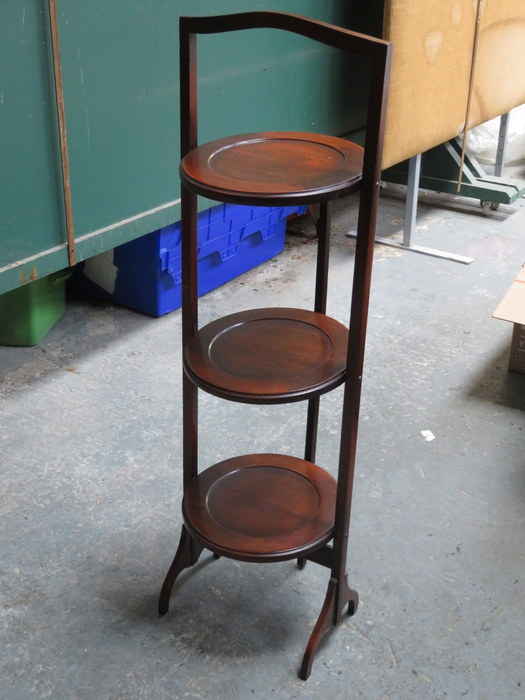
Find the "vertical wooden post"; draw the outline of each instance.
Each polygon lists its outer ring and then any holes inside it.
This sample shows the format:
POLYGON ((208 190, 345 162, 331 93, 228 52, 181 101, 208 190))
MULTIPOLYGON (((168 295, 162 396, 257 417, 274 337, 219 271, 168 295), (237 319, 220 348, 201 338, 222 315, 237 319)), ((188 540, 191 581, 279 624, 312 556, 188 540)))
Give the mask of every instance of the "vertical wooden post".
POLYGON ((61 64, 56 0, 48 0, 54 73, 54 83, 58 120, 62 175, 63 190, 66 224, 67 242, 69 265, 73 267, 76 263, 76 257, 71 189, 66 123, 63 85, 61 64))

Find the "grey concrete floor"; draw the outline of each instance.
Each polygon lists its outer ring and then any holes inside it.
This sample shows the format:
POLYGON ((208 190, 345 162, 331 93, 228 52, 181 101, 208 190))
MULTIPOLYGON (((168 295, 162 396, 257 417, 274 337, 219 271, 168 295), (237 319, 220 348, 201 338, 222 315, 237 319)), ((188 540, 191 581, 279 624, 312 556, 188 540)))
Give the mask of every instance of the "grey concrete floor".
MULTIPOLYGON (((195 568, 181 575, 173 593, 170 613, 160 620, 156 612, 157 595, 177 544, 181 523, 180 311, 156 320, 97 301, 71 297, 66 314, 36 348, 0 348, 1 560, 1 696, 6 699, 229 698, 473 698, 486 700, 525 698, 525 459, 524 442, 525 376, 506 372, 511 326, 490 316, 524 260, 525 209, 523 200, 485 216, 475 201, 422 193, 414 242, 474 257, 469 266, 380 246, 376 248, 349 557, 349 582, 360 592, 360 608, 329 636, 317 656, 309 682, 296 679, 301 656, 325 595, 328 571, 311 563, 299 572, 292 562, 260 566, 204 556, 195 568), (427 441, 421 431, 431 431, 435 439, 427 441)), ((247 451, 279 451, 301 455, 305 406, 248 407, 201 395, 201 466, 247 451)), ((202 298, 202 323, 226 311, 272 304, 310 305, 314 245, 307 228, 289 236, 283 254, 202 298)), ((334 224, 330 313, 345 322, 348 314, 348 278, 355 244, 344 233, 355 226, 355 202, 348 200, 337 204, 334 224)), ((341 392, 323 396, 318 464, 333 472, 337 457, 341 392)), ((388 187, 381 199, 379 234, 398 236, 403 223, 403 188, 388 187)))

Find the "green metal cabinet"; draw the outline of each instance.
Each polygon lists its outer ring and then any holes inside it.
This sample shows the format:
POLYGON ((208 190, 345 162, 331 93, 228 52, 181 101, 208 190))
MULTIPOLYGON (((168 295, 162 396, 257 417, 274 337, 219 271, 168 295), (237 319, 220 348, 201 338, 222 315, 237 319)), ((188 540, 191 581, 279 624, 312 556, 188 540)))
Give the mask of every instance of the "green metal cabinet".
MULTIPOLYGON (((178 145, 178 19, 181 14, 216 14, 254 9, 278 9, 300 13, 349 27, 370 17, 352 2, 337 0, 276 0, 247 2, 228 0, 57 0, 59 31, 71 177, 72 200, 77 260, 83 260, 179 219, 178 145)), ((2 177, 0 192, 0 294, 68 266, 66 236, 47 0, 10 0, 0 5, 0 158, 2 177)), ((261 30, 240 35, 233 53, 224 36, 203 37, 201 43, 201 114, 201 140, 233 132, 284 128, 343 134, 361 126, 363 116, 357 99, 357 108, 349 109, 348 93, 359 93, 359 72, 343 64, 339 58, 306 40, 280 32, 261 30)))

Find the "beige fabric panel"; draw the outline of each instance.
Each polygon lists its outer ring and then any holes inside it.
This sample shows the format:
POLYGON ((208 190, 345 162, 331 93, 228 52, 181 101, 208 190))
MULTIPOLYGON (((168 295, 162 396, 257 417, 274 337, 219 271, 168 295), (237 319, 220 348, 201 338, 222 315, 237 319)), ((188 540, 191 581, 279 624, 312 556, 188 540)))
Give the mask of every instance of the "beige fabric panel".
POLYGON ((474 87, 469 124, 470 128, 509 111, 513 108, 525 103, 525 0, 485 0, 482 15, 480 36, 476 62, 474 87))
MULTIPOLYGON (((478 0, 385 0, 384 37, 393 42, 394 49, 383 166, 388 167, 450 139, 463 132, 466 115, 476 24, 478 0)), ((484 0, 474 75, 474 86, 470 110, 469 128, 508 111, 525 101, 524 61, 525 57, 525 0, 484 0)))

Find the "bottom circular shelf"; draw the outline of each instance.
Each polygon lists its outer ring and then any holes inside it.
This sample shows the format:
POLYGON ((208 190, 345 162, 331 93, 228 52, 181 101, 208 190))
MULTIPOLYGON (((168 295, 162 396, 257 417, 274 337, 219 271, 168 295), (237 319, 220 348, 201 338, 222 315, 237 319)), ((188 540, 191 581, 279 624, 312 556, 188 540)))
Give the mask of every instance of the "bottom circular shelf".
POLYGON ((336 483, 332 476, 314 464, 298 458, 275 454, 250 454, 229 459, 212 466, 196 476, 186 491, 183 501, 183 514, 188 530, 210 550, 231 558, 247 561, 280 561, 307 555, 327 543, 333 535, 336 493, 336 483))

